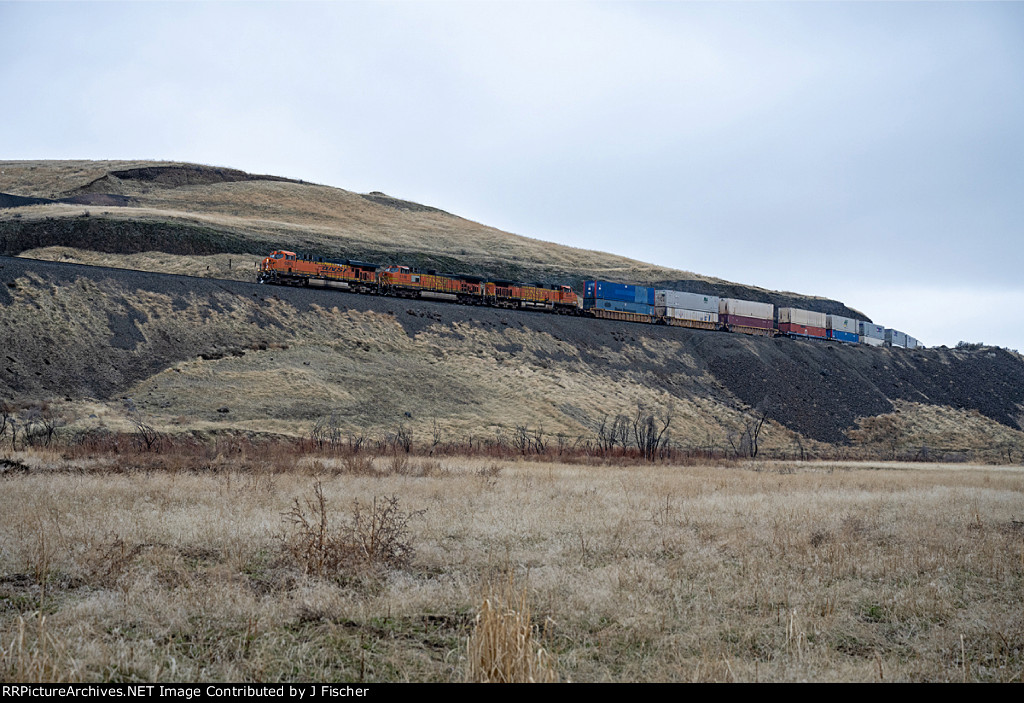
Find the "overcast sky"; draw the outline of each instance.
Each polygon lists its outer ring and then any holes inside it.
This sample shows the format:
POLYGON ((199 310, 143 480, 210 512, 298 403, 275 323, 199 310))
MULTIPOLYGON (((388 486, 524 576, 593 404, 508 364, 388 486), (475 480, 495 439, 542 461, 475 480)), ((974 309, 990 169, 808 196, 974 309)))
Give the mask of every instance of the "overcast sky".
POLYGON ((1024 349, 1024 3, 624 3, 542 2, 262 3, 0 3, 0 79, 5 97, 0 114, 0 159, 179 159, 297 178, 361 192, 376 190, 431 205, 518 234, 626 256, 764 287, 834 297, 931 345, 978 341, 1024 349))

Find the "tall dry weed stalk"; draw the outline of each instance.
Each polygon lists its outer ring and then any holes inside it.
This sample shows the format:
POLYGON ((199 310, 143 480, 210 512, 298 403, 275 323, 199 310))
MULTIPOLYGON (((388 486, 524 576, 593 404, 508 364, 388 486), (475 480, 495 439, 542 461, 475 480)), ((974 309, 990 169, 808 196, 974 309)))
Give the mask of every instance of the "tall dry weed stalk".
POLYGON ((496 585, 492 584, 487 587, 467 648, 468 660, 467 680, 477 683, 550 683, 558 681, 555 658, 540 644, 537 629, 533 624, 525 588, 517 588, 510 574, 496 585))
POLYGON ((47 683, 77 681, 77 673, 65 650, 63 644, 47 631, 46 617, 37 613, 34 617, 36 621, 35 633, 30 632, 30 628, 23 617, 19 616, 17 620, 17 631, 10 642, 0 642, 0 680, 7 682, 30 683, 47 683))

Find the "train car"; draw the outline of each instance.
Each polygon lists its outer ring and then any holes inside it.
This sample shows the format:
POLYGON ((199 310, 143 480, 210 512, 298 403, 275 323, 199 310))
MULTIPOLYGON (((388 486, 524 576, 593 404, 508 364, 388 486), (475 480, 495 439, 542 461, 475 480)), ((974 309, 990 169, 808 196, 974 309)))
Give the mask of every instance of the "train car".
POLYGON ((826 336, 828 339, 844 343, 857 344, 859 340, 858 331, 858 321, 852 318, 829 314, 826 317, 826 336))
POLYGON ((488 304, 496 306, 549 311, 564 314, 576 314, 580 308, 578 297, 569 285, 556 285, 546 286, 542 284, 528 285, 507 281, 490 281, 485 284, 485 292, 488 304))
POLYGON ((719 315, 718 310, 720 297, 670 290, 655 290, 655 314, 659 321, 667 325, 714 330, 719 327, 719 315))
POLYGON ((728 298, 722 298, 719 302, 719 321, 723 330, 759 336, 775 336, 774 308, 772 304, 728 298))
POLYGON ((906 348, 907 344, 907 337, 906 333, 890 328, 885 328, 885 345, 891 347, 902 348, 906 348))
POLYGON ((402 265, 392 265, 383 268, 379 273, 379 282, 381 293, 398 297, 412 297, 459 302, 466 304, 484 304, 484 286, 483 281, 440 274, 433 270, 424 272, 402 265))
POLYGON ((257 282, 290 285, 331 287, 365 293, 377 293, 379 288, 377 274, 380 265, 350 260, 340 261, 332 261, 284 250, 274 251, 258 265, 257 282))
POLYGON ((599 318, 648 323, 655 322, 654 289, 646 287, 592 280, 585 282, 582 308, 585 314, 599 318))
POLYGON ((351 260, 333 261, 285 250, 275 250, 257 265, 257 282, 284 285, 329 287, 361 293, 442 300, 471 305, 481 305, 569 314, 583 314, 590 317, 728 331, 765 336, 785 335, 910 349, 921 348, 919 341, 905 333, 863 321, 794 308, 780 308, 777 312, 772 304, 602 281, 586 281, 582 299, 567 285, 531 285, 464 274, 441 274, 434 271, 421 271, 402 265, 382 265, 351 260))
POLYGON ((788 307, 777 309, 777 328, 780 334, 792 337, 800 337, 816 339, 826 339, 826 315, 823 313, 788 307))
POLYGON ((883 346, 885 342, 885 330, 884 326, 864 321, 858 321, 858 339, 859 343, 871 346, 883 346))
POLYGON ((710 312, 696 311, 682 308, 664 307, 655 307, 655 314, 659 322, 671 326, 711 330, 717 330, 719 326, 719 316, 717 312, 710 312))

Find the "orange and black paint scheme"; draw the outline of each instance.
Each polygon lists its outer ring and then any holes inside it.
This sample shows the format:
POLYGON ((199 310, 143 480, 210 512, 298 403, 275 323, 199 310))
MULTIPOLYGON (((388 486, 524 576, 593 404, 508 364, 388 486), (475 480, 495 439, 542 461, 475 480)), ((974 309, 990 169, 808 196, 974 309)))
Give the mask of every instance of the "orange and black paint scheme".
POLYGON ((336 261, 326 261, 321 258, 298 254, 290 251, 281 250, 273 252, 258 265, 257 276, 258 282, 301 286, 318 285, 352 290, 357 292, 374 293, 378 291, 377 271, 380 267, 375 264, 348 260, 340 262, 336 261))
POLYGON ((527 285, 510 281, 492 280, 466 274, 440 274, 435 271, 420 271, 403 265, 381 265, 350 260, 332 261, 284 250, 274 251, 257 265, 257 282, 285 285, 331 287, 363 293, 401 297, 446 300, 463 304, 536 310, 572 315, 581 314, 580 300, 569 285, 527 285))

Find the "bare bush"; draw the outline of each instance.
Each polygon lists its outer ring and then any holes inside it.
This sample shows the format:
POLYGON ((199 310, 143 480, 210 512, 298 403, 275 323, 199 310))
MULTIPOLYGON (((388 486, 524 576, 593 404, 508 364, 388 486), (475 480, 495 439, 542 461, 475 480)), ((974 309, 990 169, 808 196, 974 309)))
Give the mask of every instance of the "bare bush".
MULTIPOLYGON (((13 423, 15 410, 14 406, 7 401, 0 401, 0 440, 2 440, 9 428, 13 431, 14 427, 13 423)), ((13 448, 13 439, 12 441, 12 450, 13 448)))
MULTIPOLYGON (((313 450, 318 451, 328 450, 334 452, 341 446, 342 434, 339 419, 336 413, 332 411, 330 416, 318 418, 310 432, 310 440, 313 450)), ((359 451, 357 446, 354 451, 359 451)), ((350 435, 350 445, 352 439, 350 435)))
POLYGON ((739 429, 728 434, 727 439, 736 457, 746 456, 752 459, 757 457, 760 450, 760 435, 769 414, 766 403, 762 402, 758 407, 750 409, 742 419, 742 425, 739 429))
POLYGON ((600 450, 606 454, 614 450, 617 445, 625 450, 629 440, 630 428, 630 419, 625 415, 618 413, 609 425, 607 416, 603 417, 597 432, 597 440, 600 450))
POLYGON ((414 554, 413 541, 409 526, 410 521, 423 515, 425 511, 404 512, 397 496, 374 497, 370 505, 361 504, 358 500, 353 501, 353 513, 348 523, 337 526, 333 525, 321 482, 314 483, 312 495, 301 500, 296 498, 292 507, 283 517, 291 527, 291 533, 286 536, 286 549, 305 573, 321 577, 337 576, 344 572, 370 568, 398 568, 406 566, 414 554))
POLYGON ((409 525, 410 520, 423 516, 425 510, 415 511, 407 513, 400 509, 398 497, 393 495, 389 497, 374 497, 370 506, 364 506, 357 500, 353 500, 353 514, 349 529, 350 535, 357 545, 362 559, 367 565, 381 565, 391 567, 402 567, 407 565, 414 553, 409 525))
POLYGON ((125 400, 124 405, 128 418, 134 428, 135 439, 141 451, 159 451, 163 448, 164 440, 163 434, 156 430, 149 419, 138 408, 130 398, 125 400))
POLYGON ((408 454, 412 451, 412 437, 407 427, 403 424, 399 424, 394 430, 385 436, 384 443, 390 452, 395 453, 401 450, 408 454))
POLYGON ((352 454, 342 459, 342 473, 357 475, 371 476, 377 474, 373 457, 365 454, 352 454))
POLYGON ((668 439, 667 432, 672 420, 671 410, 665 412, 664 417, 656 418, 654 413, 646 410, 642 405, 638 404, 636 414, 632 422, 634 440, 641 455, 646 461, 652 461, 657 458, 667 446, 668 439))
POLYGON ((66 426, 67 422, 66 418, 58 412, 48 402, 35 402, 26 406, 20 413, 20 422, 22 429, 23 444, 30 446, 50 446, 57 429, 66 426))

